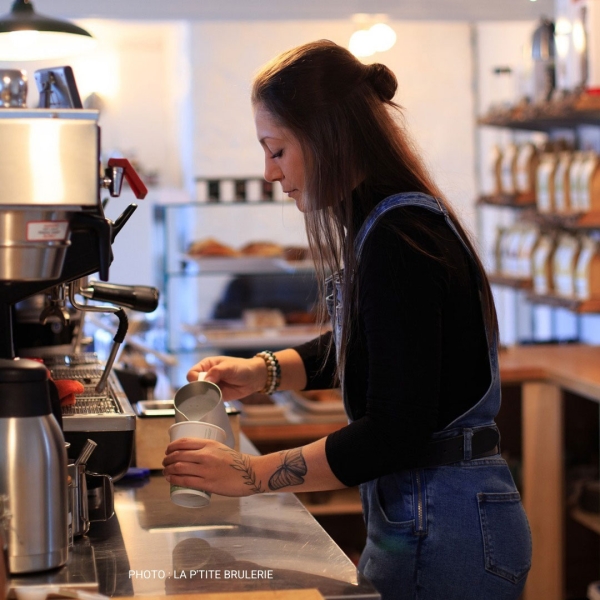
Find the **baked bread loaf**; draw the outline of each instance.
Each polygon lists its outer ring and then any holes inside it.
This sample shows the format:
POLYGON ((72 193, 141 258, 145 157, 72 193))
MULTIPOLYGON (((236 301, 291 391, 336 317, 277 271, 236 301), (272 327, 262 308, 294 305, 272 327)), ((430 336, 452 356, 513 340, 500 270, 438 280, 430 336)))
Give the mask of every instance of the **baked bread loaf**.
POLYGON ((248 243, 241 248, 241 254, 245 256, 275 257, 282 256, 283 248, 279 245, 272 242, 264 241, 257 241, 248 243))
POLYGON ((205 238, 205 239, 194 242, 188 247, 188 254, 193 256, 214 257, 232 257, 239 256, 239 252, 229 246, 226 245, 213 238, 205 238))

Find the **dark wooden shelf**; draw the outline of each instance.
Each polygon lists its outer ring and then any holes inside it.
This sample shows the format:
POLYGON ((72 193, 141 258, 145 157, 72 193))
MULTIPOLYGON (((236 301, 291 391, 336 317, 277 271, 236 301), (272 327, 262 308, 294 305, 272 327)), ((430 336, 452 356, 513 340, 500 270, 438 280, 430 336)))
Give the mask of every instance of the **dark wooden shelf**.
POLYGON ((587 213, 567 214, 545 213, 536 213, 532 215, 527 215, 528 220, 533 221, 540 225, 555 228, 572 229, 576 230, 591 229, 600 229, 600 212, 589 212, 587 213))
POLYGON ((541 131, 545 132, 559 128, 574 128, 583 125, 593 125, 600 126, 600 110, 567 110, 553 114, 547 114, 541 109, 530 108, 523 112, 523 117, 519 117, 515 109, 507 111, 506 114, 490 115, 482 117, 477 121, 479 125, 531 131, 541 131))
POLYGON ((491 284, 509 287, 517 289, 527 290, 531 290, 533 286, 532 280, 530 278, 526 278, 510 276, 499 273, 488 273, 488 278, 491 284))
POLYGON ((497 194, 495 195, 483 195, 478 198, 478 203, 488 205, 512 207, 513 208, 529 208, 537 206, 534 194, 497 194))
POLYGON ((563 308, 578 314, 596 313, 600 313, 600 299, 594 299, 582 300, 550 294, 544 295, 537 294, 531 291, 533 286, 532 279, 510 276, 499 273, 488 273, 488 278, 491 285, 498 285, 528 291, 527 300, 534 304, 542 304, 554 307, 563 308))
POLYGON ((500 194, 496 195, 482 195, 477 200, 478 205, 499 206, 523 210, 522 217, 528 221, 547 227, 578 230, 591 229, 600 229, 600 212, 574 213, 541 213, 536 211, 536 200, 534 194, 500 194))
POLYGON ((538 304, 543 304, 560 308, 564 308, 572 312, 579 314, 596 313, 600 313, 600 299, 581 300, 553 295, 542 295, 531 293, 528 295, 528 299, 531 303, 538 304))

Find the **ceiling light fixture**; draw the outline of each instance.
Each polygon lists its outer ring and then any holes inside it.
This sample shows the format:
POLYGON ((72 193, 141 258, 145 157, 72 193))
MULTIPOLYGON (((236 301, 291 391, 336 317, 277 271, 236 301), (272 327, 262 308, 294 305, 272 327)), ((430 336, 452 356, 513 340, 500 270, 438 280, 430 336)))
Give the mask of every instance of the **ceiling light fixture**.
POLYGON ((95 45, 95 41, 91 34, 82 28, 69 22, 48 17, 35 12, 30 0, 15 0, 10 13, 0 16, 0 60, 7 61, 24 61, 49 59, 78 54, 89 49, 95 45))
POLYGON ((388 25, 381 21, 386 15, 377 15, 371 16, 363 14, 357 14, 354 20, 358 23, 361 28, 354 32, 351 37, 349 43, 349 50, 356 56, 360 58, 371 56, 377 52, 383 52, 392 48, 396 41, 397 36, 394 30, 388 25), (367 28, 367 22, 374 23, 374 24, 367 28))

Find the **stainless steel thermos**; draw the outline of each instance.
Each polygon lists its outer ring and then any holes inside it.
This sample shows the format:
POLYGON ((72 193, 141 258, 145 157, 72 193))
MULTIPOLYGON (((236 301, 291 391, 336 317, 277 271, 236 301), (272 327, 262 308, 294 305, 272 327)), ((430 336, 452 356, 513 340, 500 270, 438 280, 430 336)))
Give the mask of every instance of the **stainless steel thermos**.
POLYGON ((63 434, 56 419, 52 414, 47 371, 43 365, 35 361, 25 359, 17 360, 0 359, 0 495, 7 496, 8 508, 8 545, 9 571, 14 574, 47 570, 64 565, 68 557, 68 494, 67 456, 63 434))

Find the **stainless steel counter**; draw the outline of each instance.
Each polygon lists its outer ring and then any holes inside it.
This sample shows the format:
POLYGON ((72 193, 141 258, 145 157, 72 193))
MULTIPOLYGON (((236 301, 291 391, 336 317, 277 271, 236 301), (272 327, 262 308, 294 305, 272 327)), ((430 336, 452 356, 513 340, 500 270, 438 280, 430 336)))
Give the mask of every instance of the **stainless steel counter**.
POLYGON ((68 565, 58 574, 21 579, 12 584, 38 584, 58 578, 72 585, 79 583, 89 588, 96 577, 98 591, 109 596, 162 595, 167 594, 317 588, 325 598, 380 598, 372 585, 359 575, 354 565, 295 497, 291 494, 264 494, 241 498, 227 498, 214 495, 209 507, 193 509, 176 506, 170 501, 168 484, 161 475, 153 475, 150 479, 133 484, 122 481, 115 485, 115 516, 105 523, 94 523, 87 537, 78 539, 68 565))
MULTIPOLYGON (((130 595, 153 595, 201 592, 318 588, 325 598, 378 598, 377 592, 359 576, 353 564, 292 494, 267 494, 242 498, 213 497, 208 508, 189 509, 176 506, 169 500, 169 486, 161 476, 153 476, 146 485, 138 488, 117 487, 115 507, 128 564, 120 566, 117 573, 118 588, 122 588, 121 582, 129 584, 130 590, 114 590, 130 595)), ((92 535, 90 540, 97 551, 106 548, 92 535)), ((103 590, 110 594, 113 590, 103 590)))

